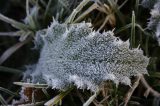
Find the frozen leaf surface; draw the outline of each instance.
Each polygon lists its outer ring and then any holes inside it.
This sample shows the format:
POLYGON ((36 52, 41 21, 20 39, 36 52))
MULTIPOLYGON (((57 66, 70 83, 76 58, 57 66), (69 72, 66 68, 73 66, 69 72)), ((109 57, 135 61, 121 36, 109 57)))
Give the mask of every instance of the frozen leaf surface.
POLYGON ((115 34, 111 31, 100 33, 92 30, 87 23, 81 23, 72 25, 60 24, 58 22, 54 22, 47 30, 45 34, 37 34, 36 39, 37 39, 35 44, 42 45, 38 47, 42 47, 40 51, 40 57, 38 62, 34 68, 30 68, 32 73, 32 79, 33 83, 41 83, 44 81, 50 86, 56 89, 64 89, 69 86, 73 84, 77 86, 78 88, 83 89, 87 88, 92 91, 96 91, 101 83, 107 80, 111 80, 117 84, 119 83, 123 83, 127 85, 131 85, 130 78, 132 76, 136 76, 140 74, 146 74, 147 72, 146 68, 148 64, 149 59, 143 55, 142 50, 137 49, 129 50, 129 42, 124 42, 117 38, 113 36, 115 34))

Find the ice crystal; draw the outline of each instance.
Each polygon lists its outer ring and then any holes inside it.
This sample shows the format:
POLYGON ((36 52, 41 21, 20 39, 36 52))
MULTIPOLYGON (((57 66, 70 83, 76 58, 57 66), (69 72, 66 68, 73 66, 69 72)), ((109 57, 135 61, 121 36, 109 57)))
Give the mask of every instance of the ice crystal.
POLYGON ((155 32, 155 35, 159 43, 160 46, 160 0, 143 0, 142 3, 143 6, 147 8, 151 9, 151 13, 150 11, 151 17, 149 19, 148 26, 147 24, 148 29, 149 29, 155 32))
POLYGON ((17 104, 21 104, 28 101, 29 98, 25 95, 25 90, 26 88, 25 87, 21 87, 21 91, 19 92, 20 98, 20 100, 17 100, 13 99, 12 104, 12 106, 16 106, 17 104))
POLYGON ((153 10, 152 8, 150 14, 151 12, 151 16, 149 20, 148 27, 150 29, 155 30, 160 23, 160 1, 155 4, 153 10))
POLYGON ((60 24, 57 22, 53 22, 49 28, 47 29, 46 34, 41 35, 37 34, 37 38, 42 40, 36 40, 37 44, 42 43, 40 57, 38 62, 35 67, 29 69, 35 69, 32 74, 32 78, 33 83, 42 83, 43 80, 50 86, 56 89, 64 89, 69 86, 73 84, 82 89, 88 88, 92 91, 96 91, 101 83, 106 80, 110 80, 116 83, 123 83, 127 85, 131 85, 130 76, 136 76, 140 74, 146 74, 147 72, 146 68, 148 64, 149 59, 143 55, 143 51, 138 49, 129 50, 129 41, 123 42, 119 38, 113 37, 114 33, 111 31, 100 33, 97 31, 93 31, 89 24, 85 23, 81 23, 72 25, 60 24))
POLYGON ((143 0, 142 3, 143 7, 145 7, 151 9, 151 13, 150 11, 151 16, 149 20, 148 27, 149 29, 154 30, 155 30, 157 26, 160 22, 160 1, 158 0, 143 0))
POLYGON ((142 0, 141 4, 142 4, 143 7, 148 8, 152 8, 153 7, 155 3, 157 3, 158 0, 142 0))
POLYGON ((159 46, 160 44, 160 22, 157 26, 156 33, 156 37, 158 38, 159 46))

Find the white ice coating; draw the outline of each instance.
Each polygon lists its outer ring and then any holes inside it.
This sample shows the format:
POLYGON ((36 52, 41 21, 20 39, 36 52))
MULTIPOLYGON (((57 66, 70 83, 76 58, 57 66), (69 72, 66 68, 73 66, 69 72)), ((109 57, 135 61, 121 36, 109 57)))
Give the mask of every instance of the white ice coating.
POLYGON ((54 21, 48 29, 47 28, 46 34, 37 34, 35 44, 41 45, 40 53, 40 57, 36 67, 31 70, 35 70, 31 73, 33 80, 32 78, 33 83, 38 83, 36 82, 42 83, 43 81, 53 88, 58 89, 64 89, 68 87, 73 84, 77 86, 77 88, 84 89, 89 89, 92 91, 96 91, 101 83, 107 80, 111 80, 117 84, 122 83, 126 85, 131 85, 130 76, 136 76, 140 74, 147 74, 146 68, 148 64, 149 59, 143 55, 142 50, 136 49, 130 50, 128 41, 124 42, 117 38, 113 36, 115 34, 111 31, 100 33, 92 30, 87 23, 81 23, 72 25, 60 24, 54 21))
POLYGON ((148 25, 147 24, 148 29, 153 30, 155 32, 155 36, 157 39, 160 46, 160 0, 143 0, 142 3, 143 6, 150 9, 151 18, 150 16, 149 20, 148 25))

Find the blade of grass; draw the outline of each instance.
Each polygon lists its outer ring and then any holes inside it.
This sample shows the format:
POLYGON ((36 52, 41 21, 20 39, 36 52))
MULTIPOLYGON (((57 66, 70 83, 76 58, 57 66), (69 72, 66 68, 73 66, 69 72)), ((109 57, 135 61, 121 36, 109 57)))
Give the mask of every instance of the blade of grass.
POLYGON ((2 91, 10 95, 17 96, 18 96, 18 94, 11 91, 5 88, 1 87, 0 86, 0 91, 2 91))
POLYGON ((50 100, 43 105, 47 106, 52 106, 58 104, 66 95, 72 91, 74 87, 72 87, 66 90, 67 91, 62 92, 50 100))
POLYGON ((1 94, 0 95, 0 102, 1 102, 3 106, 7 106, 7 103, 4 98, 3 98, 1 94))
POLYGON ((25 87, 38 88, 47 88, 49 86, 46 84, 36 84, 30 83, 18 82, 14 82, 15 85, 17 85, 25 87))
POLYGON ((32 34, 32 32, 28 31, 27 32, 23 32, 19 38, 20 43, 21 42, 25 41, 28 37, 29 36, 33 35, 32 34))
MULTIPOLYGON (((7 104, 8 103, 9 103, 14 100, 12 99, 16 96, 12 95, 10 96, 6 99, 7 104)), ((19 93, 21 90, 21 88, 18 88, 15 92, 16 94, 20 94, 19 93)), ((19 96, 20 95, 18 95, 18 96, 19 96)))
POLYGON ((83 12, 78 18, 77 16, 77 20, 76 18, 75 21, 73 23, 79 22, 80 21, 87 15, 98 7, 97 3, 92 4, 85 12, 83 12))
POLYGON ((26 0, 26 14, 28 18, 30 12, 29 11, 29 0, 26 0))
POLYGON ((52 3, 52 0, 49 0, 45 10, 44 17, 45 20, 46 18, 48 13, 52 3))
POLYGON ((125 97, 125 101, 124 99, 125 103, 124 106, 128 106, 127 105, 133 93, 138 86, 141 79, 142 75, 138 75, 140 76, 137 76, 134 83, 127 93, 125 97))
POLYGON ((35 21, 32 15, 30 15, 30 13, 29 8, 30 10, 29 4, 29 0, 26 0, 26 14, 29 21, 29 26, 34 30, 36 30, 36 26, 35 21))
POLYGON ((73 11, 69 17, 66 21, 65 23, 71 23, 75 20, 74 19, 79 11, 81 11, 84 6, 90 1, 92 0, 83 0, 73 11))
POLYGON ((32 103, 36 104, 34 103, 36 103, 35 98, 35 91, 33 89, 32 96, 32 101, 31 99, 32 103))
POLYGON ((20 36, 22 33, 22 31, 18 31, 14 32, 0 32, 0 36, 8 36, 13 37, 20 36))
POLYGON ((148 36, 153 37, 153 35, 145 31, 141 26, 142 25, 136 24, 136 28, 137 26, 144 34, 148 36))
POLYGON ((17 106, 44 106, 42 105, 46 102, 45 101, 41 101, 39 102, 32 103, 19 105, 17 106))
POLYGON ((148 43, 149 45, 148 41, 149 43, 149 36, 146 36, 145 48, 146 56, 149 56, 148 43))
POLYGON ((125 0, 118 8, 120 10, 128 1, 129 0, 125 0))
POLYGON ((128 24, 122 27, 115 31, 115 34, 117 34, 131 27, 132 26, 131 22, 130 24, 128 24))
POLYGON ((40 1, 45 8, 47 5, 44 0, 40 0, 40 1))
MULTIPOLYGON (((128 24, 122 27, 115 31, 115 34, 117 34, 127 29, 132 27, 132 23, 131 23, 129 24, 128 24)), ((147 35, 148 36, 152 37, 152 35, 144 30, 139 24, 135 23, 135 25, 139 30, 143 32, 143 34, 147 35)))
POLYGON ((124 19, 124 16, 120 10, 117 4, 117 3, 112 0, 108 0, 108 2, 113 10, 117 15, 119 19, 122 24, 123 27, 124 25, 125 27, 126 23, 124 19))
POLYGON ((135 14, 133 10, 132 13, 132 21, 131 34, 130 40, 131 44, 131 48, 135 48, 135 14))
POLYGON ((33 18, 34 17, 30 15, 29 14, 27 18, 29 19, 29 26, 34 30, 38 29, 37 28, 36 24, 33 18))
POLYGON ((77 90, 79 89, 76 89, 76 93, 79 98, 84 105, 85 101, 83 95, 77 90))
POLYGON ((143 75, 141 78, 141 82, 144 87, 148 90, 150 90, 146 92, 150 92, 148 93, 152 94, 152 96, 156 97, 160 97, 160 93, 152 88, 148 83, 144 77, 143 75))
POLYGON ((70 14, 71 11, 62 0, 58 0, 58 1, 70 14))
POLYGON ((30 40, 31 42, 31 38, 29 38, 25 40, 14 45, 5 51, 0 58, 0 65, 4 62, 15 52, 25 44, 29 42, 30 40))
POLYGON ((0 20, 1 20, 12 25, 14 27, 18 29, 25 30, 27 30, 31 28, 29 26, 22 23, 16 21, 3 15, 0 13, 0 20))
POLYGON ((15 69, 2 66, 0 66, 0 72, 3 72, 16 74, 22 74, 22 71, 15 69))
POLYGON ((160 72, 151 72, 150 70, 149 74, 151 78, 152 77, 160 79, 160 72))
POLYGON ((99 93, 99 91, 97 91, 93 94, 95 95, 93 95, 82 105, 84 106, 88 106, 92 103, 90 102, 94 102, 93 101, 97 96, 99 93))
POLYGON ((139 0, 136 0, 135 7, 135 14, 138 15, 139 4, 139 0))
POLYGON ((109 18, 113 15, 111 14, 109 15, 107 15, 103 23, 98 30, 102 30, 103 28, 109 20, 109 18))
POLYGON ((45 88, 42 88, 42 91, 49 100, 50 96, 45 88))

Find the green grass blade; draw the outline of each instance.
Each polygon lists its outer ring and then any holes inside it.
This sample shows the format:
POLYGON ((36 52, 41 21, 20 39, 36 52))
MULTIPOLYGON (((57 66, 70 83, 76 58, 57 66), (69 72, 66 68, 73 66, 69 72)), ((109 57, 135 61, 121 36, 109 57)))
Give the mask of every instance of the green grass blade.
POLYGON ((90 102, 94 102, 93 101, 97 96, 99 93, 99 91, 98 91, 94 93, 95 94, 91 96, 83 105, 84 106, 88 106, 92 103, 90 102))
POLYGON ((18 94, 11 91, 2 87, 0 87, 0 91, 2 91, 6 93, 14 96, 18 96, 18 94))
POLYGON ((2 105, 3 106, 7 106, 7 103, 4 98, 3 98, 1 94, 0 95, 0 101, 2 105))
POLYGON ((85 19, 85 15, 86 16, 91 12, 97 8, 98 8, 98 7, 97 3, 92 4, 86 11, 84 11, 79 17, 78 15, 77 19, 75 19, 73 23, 75 23, 80 22, 84 17, 85 19))
POLYGON ((148 48, 149 42, 149 36, 146 36, 145 49, 146 55, 149 56, 149 52, 148 48))
POLYGON ((138 14, 139 6, 139 0, 136 0, 135 6, 135 10, 136 16, 138 14))
POLYGON ((73 11, 69 17, 66 21, 65 23, 72 23, 74 20, 78 12, 81 11, 84 6, 90 1, 92 0, 83 0, 73 11))
POLYGON ((45 101, 41 101, 39 102, 31 103, 19 105, 17 106, 44 106, 42 105, 46 102, 45 101))
POLYGON ((131 27, 132 26, 131 22, 130 24, 128 24, 122 27, 115 31, 115 34, 117 34, 131 27))
POLYGON ((128 1, 129 0, 125 0, 118 8, 119 11, 128 1))
POLYGON ((152 72, 150 71, 149 73, 150 77, 156 78, 160 79, 160 72, 152 72))
POLYGON ((29 26, 22 23, 16 21, 5 16, 0 13, 0 20, 1 20, 12 25, 14 27, 18 29, 25 30, 31 29, 29 27, 29 26))
POLYGON ((66 90, 67 91, 62 92, 47 102, 46 101, 45 106, 52 106, 57 104, 68 94, 72 91, 74 87, 72 87, 66 90))
POLYGON ((134 48, 135 46, 135 14, 133 10, 132 15, 132 21, 131 34, 130 40, 131 42, 131 48, 134 48))
POLYGON ((14 37, 21 36, 22 32, 23 31, 18 31, 14 32, 0 32, 0 36, 7 36, 14 37))
POLYGON ((50 96, 45 88, 42 88, 42 91, 49 100, 50 96))
POLYGON ((15 69, 2 66, 0 66, 0 72, 4 72, 16 74, 22 74, 22 71, 15 69))
POLYGON ((30 41, 31 41, 31 39, 27 39, 21 42, 19 42, 12 46, 3 53, 0 57, 0 65, 3 63, 14 53, 24 45, 30 41))
POLYGON ((44 17, 46 20, 47 15, 49 12, 50 6, 51 8, 52 0, 49 0, 45 10, 44 17))

